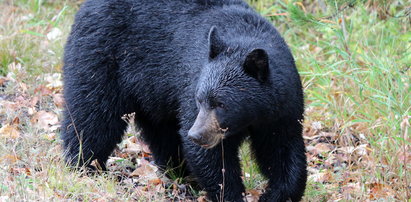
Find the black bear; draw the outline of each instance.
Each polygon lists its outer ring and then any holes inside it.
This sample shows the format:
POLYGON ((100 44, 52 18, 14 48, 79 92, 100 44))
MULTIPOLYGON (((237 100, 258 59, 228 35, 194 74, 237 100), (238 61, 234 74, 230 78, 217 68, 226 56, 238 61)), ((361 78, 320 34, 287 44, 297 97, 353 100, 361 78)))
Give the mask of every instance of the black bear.
POLYGON ((74 166, 88 166, 90 161, 97 159, 102 166, 121 139, 127 124, 121 117, 125 114, 135 112, 137 125, 141 130, 144 141, 149 145, 157 165, 163 168, 179 165, 184 160, 190 173, 195 176, 211 200, 241 201, 245 190, 241 178, 241 171, 238 152, 240 144, 248 137, 255 157, 262 173, 268 178, 268 186, 259 201, 300 201, 304 192, 307 177, 305 148, 302 136, 302 124, 304 107, 302 85, 291 53, 284 40, 272 25, 241 0, 87 0, 78 12, 65 48, 64 63, 64 93, 66 104, 62 132, 66 161, 74 166))

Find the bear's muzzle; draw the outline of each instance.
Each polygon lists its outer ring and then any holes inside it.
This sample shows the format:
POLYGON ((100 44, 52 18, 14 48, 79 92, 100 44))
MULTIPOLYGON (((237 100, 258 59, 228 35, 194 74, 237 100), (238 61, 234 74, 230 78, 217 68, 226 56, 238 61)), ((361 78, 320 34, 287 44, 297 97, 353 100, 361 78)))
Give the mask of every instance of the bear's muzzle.
POLYGON ((201 147, 209 149, 214 147, 221 142, 224 137, 225 130, 221 128, 217 120, 215 111, 213 110, 207 111, 201 108, 193 125, 188 132, 188 137, 195 143, 201 146, 201 147))

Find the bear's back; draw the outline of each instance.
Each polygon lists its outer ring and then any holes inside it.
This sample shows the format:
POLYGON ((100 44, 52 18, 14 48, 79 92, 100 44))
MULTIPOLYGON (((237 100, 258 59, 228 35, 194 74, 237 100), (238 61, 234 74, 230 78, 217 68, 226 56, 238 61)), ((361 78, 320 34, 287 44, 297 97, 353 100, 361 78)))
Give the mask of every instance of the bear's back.
POLYGON ((243 2, 245 1, 239 0, 179 0, 184 3, 189 3, 206 6, 217 6, 230 5, 237 4, 242 5, 248 7, 248 5, 243 2))
MULTIPOLYGON (((273 31, 273 27, 264 19, 252 10, 247 4, 240 0, 93 0, 88 0, 82 6, 78 13, 66 46, 64 71, 66 75, 77 75, 85 80, 99 74, 108 81, 115 80, 121 87, 121 92, 139 92, 135 96, 135 101, 145 107, 145 111, 165 115, 160 112, 175 111, 178 107, 178 98, 184 94, 191 95, 203 65, 208 59, 209 45, 207 39, 210 28, 215 25, 219 30, 220 37, 225 40, 238 39, 241 46, 258 41, 265 44, 272 44, 273 31)), ((72 76, 66 80, 66 84, 81 83, 72 76)))

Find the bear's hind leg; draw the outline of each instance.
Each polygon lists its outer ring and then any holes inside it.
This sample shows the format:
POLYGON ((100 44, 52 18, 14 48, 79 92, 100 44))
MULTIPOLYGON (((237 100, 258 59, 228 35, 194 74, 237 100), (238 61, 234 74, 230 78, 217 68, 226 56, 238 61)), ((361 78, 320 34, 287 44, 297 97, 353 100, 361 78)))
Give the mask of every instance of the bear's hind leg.
POLYGON ((300 201, 303 195, 305 188, 307 176, 305 149, 304 142, 302 136, 302 124, 297 120, 282 120, 269 125, 255 127, 251 132, 251 143, 253 151, 255 155, 261 171, 269 180, 266 192, 260 197, 260 201, 286 201, 290 199, 293 201, 300 201))
POLYGON ((104 171, 106 169, 105 164, 108 157, 116 146, 121 140, 127 125, 127 124, 121 117, 125 111, 124 109, 124 105, 119 105, 120 100, 112 98, 106 94, 106 96, 95 96, 95 100, 88 100, 81 92, 74 89, 69 89, 66 91, 66 103, 67 103, 64 114, 65 118, 62 124, 62 136, 65 153, 65 157, 68 164, 74 167, 89 166, 91 162, 96 159, 104 171), (72 93, 76 93, 76 96, 67 96, 72 93))

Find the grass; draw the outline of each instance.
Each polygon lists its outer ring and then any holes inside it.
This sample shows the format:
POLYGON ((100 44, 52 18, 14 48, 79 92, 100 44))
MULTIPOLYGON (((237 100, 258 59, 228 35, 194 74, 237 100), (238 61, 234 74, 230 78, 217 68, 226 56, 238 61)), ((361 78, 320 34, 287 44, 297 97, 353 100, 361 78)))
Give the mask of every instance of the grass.
MULTIPOLYGON (((250 2, 256 9, 273 22, 291 48, 303 81, 306 100, 306 119, 304 123, 310 176, 304 200, 309 201, 342 200, 410 200, 411 178, 410 126, 411 106, 410 68, 411 60, 410 3, 405 0, 347 1, 328 0, 322 1, 259 0, 250 2)), ((80 1, 0 0, 0 80, 0 123, 2 128, 9 125, 17 131, 18 136, 0 135, 0 200, 56 200, 63 199, 86 200, 162 200, 169 192, 157 194, 136 189, 134 179, 120 180, 115 172, 92 176, 70 171, 62 161, 58 130, 41 128, 33 118, 39 110, 57 114, 62 113, 55 94, 61 94, 61 88, 58 84, 59 78, 49 80, 52 73, 61 73, 63 47, 76 11, 80 5, 80 1), (1 85, 1 78, 7 78, 7 83, 1 85)), ((245 185, 248 190, 262 190, 265 182, 253 160, 246 143, 241 149, 245 185)), ((130 159, 121 157, 121 161, 131 164, 130 159)))

